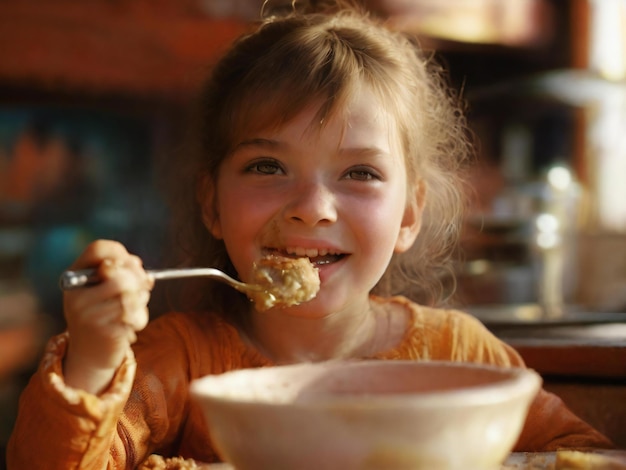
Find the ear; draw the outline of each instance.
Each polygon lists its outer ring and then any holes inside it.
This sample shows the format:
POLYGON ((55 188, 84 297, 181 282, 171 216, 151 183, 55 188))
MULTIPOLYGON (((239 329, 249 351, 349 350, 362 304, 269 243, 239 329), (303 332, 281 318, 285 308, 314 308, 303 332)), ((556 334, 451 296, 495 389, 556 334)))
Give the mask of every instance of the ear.
POLYGON ((416 239, 421 227, 423 213, 425 202, 426 184, 421 180, 417 185, 413 193, 410 194, 406 204, 405 210, 400 229, 394 250, 395 253, 402 253, 410 249, 416 239))
POLYGON ((222 234, 220 220, 216 202, 215 186, 212 180, 208 174, 204 173, 198 179, 196 187, 196 199, 200 207, 202 219, 203 223, 209 232, 217 239, 222 239, 222 234))

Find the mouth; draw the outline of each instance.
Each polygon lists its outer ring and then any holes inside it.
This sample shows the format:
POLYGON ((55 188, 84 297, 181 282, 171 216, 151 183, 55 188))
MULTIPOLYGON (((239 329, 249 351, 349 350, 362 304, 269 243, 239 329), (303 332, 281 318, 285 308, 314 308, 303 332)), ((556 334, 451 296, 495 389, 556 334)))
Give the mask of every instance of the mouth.
POLYGON ((266 250, 269 253, 278 254, 285 257, 296 258, 306 257, 309 258, 310 262, 317 267, 333 264, 345 258, 347 254, 334 251, 324 248, 312 248, 292 247, 288 247, 284 249, 278 249, 274 248, 266 250))

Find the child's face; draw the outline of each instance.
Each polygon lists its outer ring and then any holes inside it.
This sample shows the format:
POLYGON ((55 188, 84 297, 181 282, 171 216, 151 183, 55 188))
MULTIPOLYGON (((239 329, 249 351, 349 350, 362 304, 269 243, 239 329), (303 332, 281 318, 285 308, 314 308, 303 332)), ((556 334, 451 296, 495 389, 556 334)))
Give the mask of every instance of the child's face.
MULTIPOLYGON (((287 255, 308 256, 319 269, 322 288, 314 300, 288 310, 291 315, 320 316, 348 308, 353 303, 367 302, 369 292, 383 275, 394 252, 404 251, 411 246, 419 229, 422 201, 417 200, 420 190, 411 191, 408 199, 406 168, 394 122, 369 92, 363 92, 352 102, 347 120, 339 116, 334 117, 320 129, 311 124, 319 107, 310 106, 285 125, 277 129, 268 129, 246 137, 222 164, 215 193, 217 212, 209 229, 215 236, 223 239, 232 262, 243 280, 248 279, 254 261, 266 253, 276 252, 287 255)), ((210 201, 206 201, 206 211, 212 206, 210 201)))

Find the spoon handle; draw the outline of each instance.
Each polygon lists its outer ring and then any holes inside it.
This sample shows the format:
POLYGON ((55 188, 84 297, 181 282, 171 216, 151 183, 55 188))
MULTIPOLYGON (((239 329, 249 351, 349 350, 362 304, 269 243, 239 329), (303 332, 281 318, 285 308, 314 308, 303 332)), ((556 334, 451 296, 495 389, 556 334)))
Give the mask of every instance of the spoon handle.
POLYGON ((59 287, 63 290, 69 290, 81 287, 85 287, 97 284, 101 281, 100 280, 96 273, 96 269, 85 269, 81 270, 69 270, 62 273, 59 279, 59 287))
MULTIPOLYGON (((226 282, 239 290, 258 290, 258 287, 245 284, 232 278, 220 270, 213 268, 184 268, 182 269, 172 269, 146 270, 146 272, 156 280, 192 277, 211 277, 226 282)), ((69 270, 62 273, 59 280, 59 285, 62 290, 69 290, 96 285, 101 282, 96 269, 84 269, 80 270, 69 270)))

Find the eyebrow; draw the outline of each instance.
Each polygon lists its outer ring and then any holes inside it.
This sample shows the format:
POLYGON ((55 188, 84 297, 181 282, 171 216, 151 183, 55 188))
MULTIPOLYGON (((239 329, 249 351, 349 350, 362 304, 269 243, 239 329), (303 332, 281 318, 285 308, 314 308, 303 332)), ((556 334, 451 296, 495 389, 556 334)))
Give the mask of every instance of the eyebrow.
POLYGON ((385 151, 378 147, 351 147, 347 148, 339 148, 339 154, 345 154, 357 156, 371 156, 378 157, 389 156, 390 154, 389 152, 385 151))
POLYGON ((285 145, 280 143, 280 142, 275 140, 263 138, 254 138, 250 139, 244 140, 236 145, 234 151, 240 150, 241 148, 250 147, 262 147, 275 149, 285 147, 285 145))
MULTIPOLYGON (((385 157, 390 156, 389 152, 385 151, 378 147, 375 146, 371 147, 353 147, 339 148, 336 155, 346 155, 354 157, 362 156, 365 157, 385 157)), ((247 147, 256 147, 272 149, 276 149, 287 148, 289 145, 276 140, 259 137, 245 140, 236 145, 234 149, 235 152, 247 147)))

